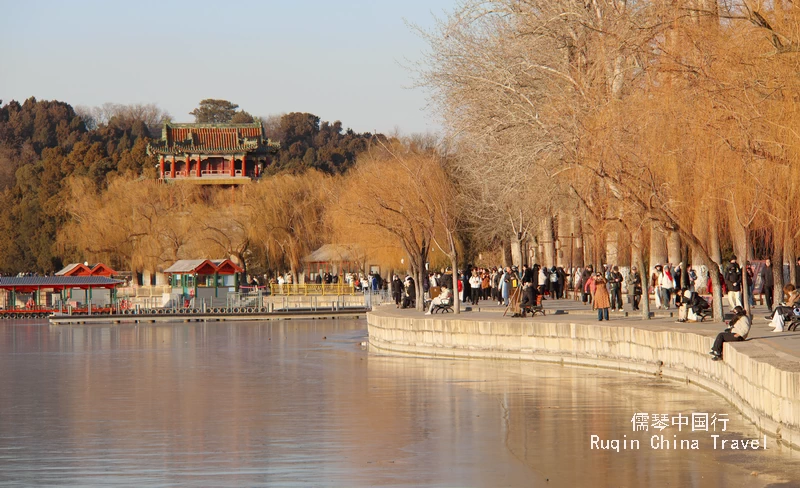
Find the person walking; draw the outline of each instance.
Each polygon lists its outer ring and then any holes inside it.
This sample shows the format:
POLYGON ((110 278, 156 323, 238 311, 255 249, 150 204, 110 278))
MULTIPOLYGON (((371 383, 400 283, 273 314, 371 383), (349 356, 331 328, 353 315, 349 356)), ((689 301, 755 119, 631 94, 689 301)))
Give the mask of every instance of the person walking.
POLYGON ((748 291, 748 302, 751 308, 755 306, 754 294, 755 284, 755 275, 753 267, 750 261, 746 261, 745 271, 744 275, 745 281, 745 285, 748 291))
POLYGON ((582 291, 583 277, 582 270, 579 268, 575 268, 573 278, 573 299, 578 301, 578 297, 583 295, 582 291))
POLYGON ((497 267, 493 269, 492 276, 492 291, 493 299, 498 301, 498 305, 502 305, 502 298, 500 290, 501 288, 501 282, 503 274, 502 272, 502 268, 497 268, 497 267))
POLYGON ((558 275, 557 284, 557 298, 561 299, 565 298, 566 282, 566 273, 563 267, 557 267, 557 277, 558 275))
POLYGON ((471 291, 471 302, 474 306, 478 304, 479 297, 480 297, 482 281, 481 277, 478 275, 478 271, 475 269, 472 270, 472 275, 469 279, 469 283, 471 291))
POLYGON ((774 290, 774 277, 771 259, 767 258, 760 272, 762 287, 762 292, 767 308, 772 312, 774 299, 773 300, 774 290))
POLYGON ((659 283, 662 296, 661 301, 664 308, 669 310, 672 299, 673 293, 675 289, 675 281, 671 272, 668 266, 663 268, 659 283))
POLYGON ((484 269, 481 275, 481 299, 488 301, 491 288, 490 275, 488 270, 484 269))
POLYGON ((611 277, 610 286, 611 310, 614 311, 618 310, 623 311, 622 299, 621 297, 623 276, 619 271, 618 266, 614 266, 610 273, 610 279, 611 277))
POLYGON ((593 303, 593 298, 595 291, 595 282, 596 276, 592 273, 585 281, 583 288, 584 295, 588 295, 588 303, 593 303))
POLYGON ((502 274, 500 282, 501 304, 507 307, 509 306, 509 301, 511 285, 512 276, 510 267, 506 267, 504 273, 502 274))
POLYGON ((394 275, 391 284, 391 292, 396 304, 396 308, 400 308, 404 287, 403 282, 400 280, 398 275, 394 275))
POLYGON ((558 299, 558 277, 557 268, 554 266, 552 266, 549 273, 548 278, 550 295, 552 299, 558 299))
POLYGON ((598 321, 609 320, 609 316, 610 298, 608 290, 606 286, 606 281, 601 272, 595 276, 594 285, 593 307, 598 313, 598 321))
POLYGON ((590 265, 586 266, 581 274, 582 292, 582 303, 591 303, 591 295, 587 292, 586 287, 588 281, 593 275, 593 267, 590 263, 590 265))
POLYGON ((731 310, 738 306, 742 306, 741 294, 742 278, 742 272, 741 268, 738 264, 736 254, 731 257, 729 264, 725 268, 724 279, 728 291, 727 293, 727 297, 731 310))
POLYGON ((642 280, 641 275, 638 271, 636 266, 633 266, 627 280, 628 288, 628 292, 631 296, 632 308, 634 311, 638 311, 642 293, 642 280))
POLYGON ((652 288, 655 300, 656 308, 661 310, 662 306, 662 295, 659 283, 661 274, 663 274, 663 269, 661 264, 655 264, 653 272, 650 279, 650 288, 652 288))

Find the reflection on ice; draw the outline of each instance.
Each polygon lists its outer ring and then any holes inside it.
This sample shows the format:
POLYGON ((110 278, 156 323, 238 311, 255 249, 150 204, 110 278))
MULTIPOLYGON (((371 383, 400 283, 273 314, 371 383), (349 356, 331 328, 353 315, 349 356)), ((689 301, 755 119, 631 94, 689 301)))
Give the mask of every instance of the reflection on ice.
POLYGON ((800 479, 797 456, 771 444, 768 450, 740 452, 712 450, 649 449, 649 433, 632 432, 630 420, 634 412, 676 414, 702 410, 730 414, 729 430, 721 438, 740 439, 760 436, 727 403, 706 392, 656 378, 530 363, 443 360, 387 356, 363 350, 364 321, 290 321, 230 324, 175 323, 166 325, 52 328, 45 325, 0 322, 0 483, 98 486, 123 485, 258 486, 362 486, 385 485, 444 486, 760 486, 774 481, 800 479), (592 435, 605 439, 641 439, 641 450, 591 450, 592 435))

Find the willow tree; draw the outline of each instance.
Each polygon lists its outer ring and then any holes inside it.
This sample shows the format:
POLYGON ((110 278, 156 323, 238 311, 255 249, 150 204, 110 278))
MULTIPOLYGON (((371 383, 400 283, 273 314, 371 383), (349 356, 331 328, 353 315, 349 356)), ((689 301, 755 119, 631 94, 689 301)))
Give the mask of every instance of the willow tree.
POLYGON ((416 302, 418 311, 423 309, 423 276, 439 223, 436 203, 445 190, 439 178, 432 176, 439 167, 437 161, 429 154, 419 152, 405 146, 398 139, 376 145, 359 157, 356 167, 347 174, 340 189, 337 205, 332 210, 332 218, 340 233, 349 233, 355 239, 371 242, 390 241, 396 242, 405 253, 416 282, 416 302))
POLYGON ((200 249, 197 250, 197 256, 211 256, 228 258, 243 268, 245 275, 248 271, 248 257, 252 242, 251 237, 254 233, 250 230, 253 223, 253 203, 249 197, 248 186, 235 193, 224 191, 214 193, 209 203, 197 208, 193 215, 196 220, 193 226, 198 232, 198 241, 200 249))
POLYGON ((470 195, 472 233, 486 244, 500 240, 511 243, 513 264, 522 265, 522 242, 536 235, 555 214, 558 190, 552 177, 563 169, 564 158, 574 144, 577 121, 567 112, 580 106, 573 92, 577 82, 569 72, 568 62, 554 46, 556 42, 563 47, 566 23, 560 20, 552 25, 560 32, 555 34, 534 28, 536 15, 558 17, 567 10, 583 17, 577 2, 531 2, 527 6, 515 1, 471 2, 463 3, 450 17, 440 21, 434 32, 422 32, 431 47, 426 62, 420 69, 420 83, 433 89, 433 97, 456 153, 459 178, 470 195))
POLYGON ((57 244, 64 254, 78 260, 95 259, 107 261, 117 266, 137 271, 145 269, 154 270, 167 266, 177 259, 190 258, 197 241, 197 235, 193 227, 193 213, 201 198, 196 187, 189 185, 164 185, 154 181, 118 177, 109 182, 107 191, 100 190, 89 178, 71 178, 67 184, 69 196, 66 200, 66 210, 71 219, 58 233, 57 244))
POLYGON ((312 170, 299 175, 283 174, 264 179, 249 187, 239 196, 238 205, 246 206, 247 210, 241 212, 242 220, 242 242, 247 241, 262 247, 272 263, 287 263, 290 272, 297 282, 298 273, 302 268, 302 258, 327 241, 330 229, 323 217, 330 198, 335 179, 312 170))
MULTIPOLYGON (((604 2, 495 0, 465 2, 430 35, 431 51, 422 81, 433 88, 447 129, 466 146, 492 148, 491 167, 501 169, 509 180, 523 170, 558 175, 594 218, 599 229, 606 220, 622 220, 634 237, 645 235, 634 224, 644 222, 671 237, 672 255, 685 243, 696 257, 714 269, 722 265, 720 246, 731 243, 741 248, 753 230, 778 223, 786 252, 795 252, 796 219, 790 219, 798 200, 792 193, 797 170, 787 163, 795 157, 797 144, 798 54, 800 50, 800 9, 790 2, 715 2, 711 0, 690 0, 671 2, 609 0, 604 2), (497 161, 510 161, 519 153, 529 153, 528 163, 511 172, 497 161), (603 213, 589 198, 594 190, 603 202, 603 213), (717 233, 722 225, 732 232, 725 237, 717 233), (582 191, 578 183, 588 179, 582 191)), ((722 320, 719 274, 712 268, 711 278, 715 289, 715 318, 722 320)), ((644 243, 633 243, 634 248, 643 249, 644 243)))

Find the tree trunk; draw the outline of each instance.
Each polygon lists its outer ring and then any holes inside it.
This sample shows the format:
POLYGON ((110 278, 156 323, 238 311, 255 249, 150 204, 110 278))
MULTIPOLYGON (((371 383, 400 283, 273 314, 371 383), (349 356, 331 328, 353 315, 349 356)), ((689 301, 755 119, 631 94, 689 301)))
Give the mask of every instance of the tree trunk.
POLYGON ((417 268, 414 269, 416 284, 415 282, 416 305, 416 311, 424 311, 424 304, 423 277, 423 273, 425 270, 425 261, 428 253, 423 250, 420 254, 414 257, 412 263, 412 268, 417 268), (416 264, 413 264, 415 260, 416 264))
POLYGON ((649 275, 647 275, 643 255, 643 250, 642 233, 641 229, 637 229, 631 236, 631 256, 632 264, 638 268, 642 277, 642 297, 640 305, 641 309, 641 316, 643 320, 649 320, 650 316, 649 295, 648 291, 649 285, 649 275))
MULTIPOLYGON (((510 246, 508 242, 503 241, 501 244, 503 252, 503 267, 507 267, 511 266, 512 259, 510 246)), ((455 273, 456 271, 454 268, 453 272, 455 273)))
MULTIPOLYGON (((716 263, 722 263, 721 250, 719 236, 719 232, 718 215, 715 209, 711 209, 708 214, 709 220, 708 226, 710 249, 710 258, 716 263)), ((712 263, 708 263, 710 268, 712 263)), ((721 272, 718 268, 716 271, 721 272)))
POLYGON ((653 224, 650 235, 650 253, 648 277, 655 271, 655 264, 665 264, 668 258, 667 253, 666 240, 663 232, 662 232, 653 224))
POLYGON ((728 219, 731 241, 732 239, 734 253, 743 267, 750 258, 748 251, 748 243, 745 229, 740 224, 737 215, 735 205, 728 205, 728 219))
POLYGON ((785 228, 785 223, 780 223, 774 226, 773 235, 773 251, 771 257, 773 268, 773 278, 774 282, 773 293, 773 307, 782 300, 784 283, 783 268, 784 242, 784 237, 783 233, 785 228))
MULTIPOLYGON (((752 323, 752 316, 749 297, 750 297, 750 293, 747 276, 747 262, 746 260, 743 267, 742 265, 742 294, 743 306, 746 312, 752 323)), ((744 240, 744 248, 745 250, 749 249, 749 228, 743 228, 744 240)))
MULTIPOLYGON (((450 259, 454 277, 456 276, 458 267, 458 254, 455 242, 455 237, 452 231, 448 230, 447 235, 449 247, 449 251, 448 255, 450 259)), ((453 297, 454 295, 453 304, 453 309, 455 314, 460 314, 460 308, 461 298, 459 293, 457 293, 457 283, 454 283, 453 297)))
MULTIPOLYGON (((692 227, 692 232, 701 242, 709 242, 708 227, 708 218, 706 213, 702 212, 696 212, 692 227)), ((701 264, 708 266, 709 263, 705 263, 701 258, 699 253, 695 249, 690 246, 690 256, 689 258, 692 265, 697 272, 697 267, 701 264)))
POLYGON ((521 267, 522 263, 522 256, 521 241, 518 234, 511 235, 510 244, 512 260, 512 264, 516 266, 521 267))
POLYGON ((681 261, 681 242, 679 234, 673 231, 668 233, 667 238, 668 259, 670 264, 677 266, 681 261))
POLYGON ((584 267, 590 264, 595 264, 593 244, 593 240, 591 234, 588 238, 584 235, 582 242, 583 244, 583 261, 584 267))
POLYGON ((712 296, 712 305, 714 322, 722 322, 724 318, 723 314, 722 293, 721 282, 719 273, 711 267, 717 265, 713 263, 710 267, 710 277, 712 282, 712 287, 713 291, 712 296))
POLYGON ((550 267, 555 266, 555 248, 553 234, 553 225, 552 218, 548 216, 542 220, 542 242, 544 246, 544 254, 543 265, 550 267))
POLYGON ((582 222, 577 217, 571 216, 571 227, 570 234, 574 237, 572 245, 572 267, 584 267, 584 255, 583 251, 584 241, 582 233, 582 222))
MULTIPOLYGON (((457 292, 458 288, 457 283, 454 282, 453 301, 453 309, 455 314, 460 314, 461 295, 457 292)), ((453 273, 455 278, 457 273, 456 270, 458 269, 457 258, 457 252, 453 246, 450 254, 451 266, 454 271, 453 273)))
MULTIPOLYGON (((796 268, 796 264, 795 243, 793 237, 787 231, 784 242, 784 250, 785 258, 788 263, 789 279, 789 283, 793 284, 797 284, 796 268)), ((784 268, 782 264, 780 268, 784 268)))
POLYGON ((605 241, 606 243, 606 235, 604 230, 595 234, 593 238, 593 261, 595 265, 596 270, 602 270, 602 264, 606 264, 608 263, 607 259, 605 241))
POLYGON ((613 266, 619 264, 619 232, 615 230, 612 230, 606 234, 605 245, 604 247, 606 251, 606 258, 603 262, 613 266))

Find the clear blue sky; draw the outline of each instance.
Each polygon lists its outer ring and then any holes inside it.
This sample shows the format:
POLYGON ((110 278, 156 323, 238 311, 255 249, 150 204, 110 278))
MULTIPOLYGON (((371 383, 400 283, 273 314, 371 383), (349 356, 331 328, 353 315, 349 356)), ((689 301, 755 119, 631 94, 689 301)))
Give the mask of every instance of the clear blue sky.
POLYGON ((105 103, 154 103, 171 114, 176 121, 193 121, 188 113, 204 98, 228 99, 258 117, 294 111, 315 113, 324 120, 339 120, 355 130, 389 132, 397 128, 405 134, 437 129, 437 122, 426 108, 426 93, 410 87, 414 76, 402 66, 419 59, 426 44, 404 24, 404 19, 426 28, 434 24, 434 15, 440 17, 454 8, 457 0, 383 0, 181 1, 66 1, 0 0, 0 100, 55 99, 75 105, 95 106, 105 103))

